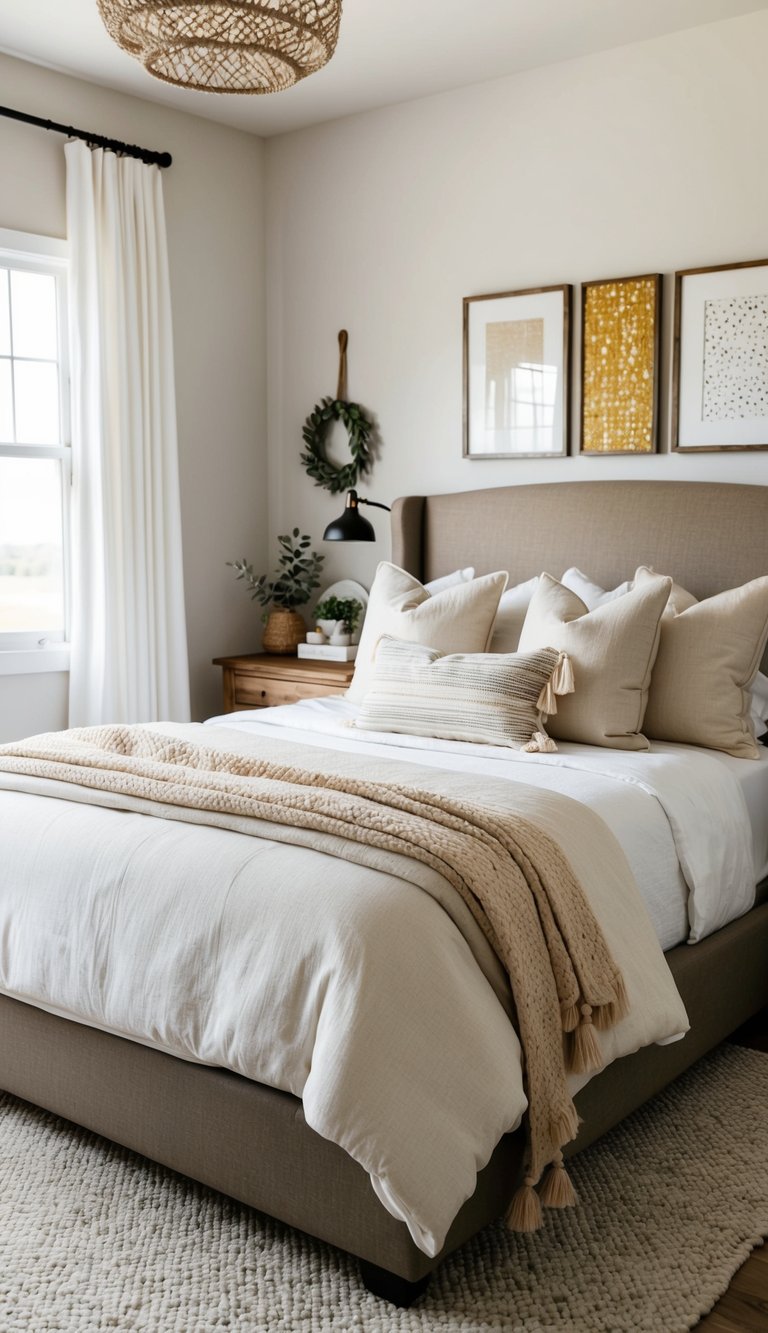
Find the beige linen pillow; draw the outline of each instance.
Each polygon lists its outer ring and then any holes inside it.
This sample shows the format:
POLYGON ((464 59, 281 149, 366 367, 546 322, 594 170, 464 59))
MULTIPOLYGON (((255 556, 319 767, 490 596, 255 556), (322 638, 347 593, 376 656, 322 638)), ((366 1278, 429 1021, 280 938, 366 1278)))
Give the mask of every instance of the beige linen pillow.
POLYGON ((444 652, 483 652, 487 649, 499 601, 507 580, 506 572, 489 574, 468 582, 460 582, 431 595, 417 579, 390 562, 382 562, 378 567, 370 595, 356 660, 355 674, 346 696, 358 704, 366 694, 378 641, 385 635, 429 646, 444 652))
POLYGON ((556 749, 542 728, 542 710, 557 708, 553 695, 571 688, 566 656, 548 648, 527 654, 443 654, 429 647, 383 636, 379 643, 369 686, 354 726, 362 730, 382 731, 520 748, 556 749))
MULTIPOLYGON (((759 758, 750 712, 752 704, 751 689, 768 637, 768 577, 761 577, 740 587, 723 592, 700 602, 678 585, 673 585, 668 613, 662 619, 660 644, 652 681, 646 717, 646 730, 652 738, 704 746, 744 758, 759 758)), ((642 566, 635 575, 635 587, 647 587, 656 576, 642 566)))
POLYGON ((556 716, 549 721, 549 732, 558 739, 630 750, 650 748, 641 730, 659 638, 661 617, 669 595, 672 579, 651 575, 647 584, 589 612, 581 599, 548 574, 542 574, 526 615, 518 651, 527 652, 546 646, 566 652, 572 661, 575 693, 560 703, 556 716))

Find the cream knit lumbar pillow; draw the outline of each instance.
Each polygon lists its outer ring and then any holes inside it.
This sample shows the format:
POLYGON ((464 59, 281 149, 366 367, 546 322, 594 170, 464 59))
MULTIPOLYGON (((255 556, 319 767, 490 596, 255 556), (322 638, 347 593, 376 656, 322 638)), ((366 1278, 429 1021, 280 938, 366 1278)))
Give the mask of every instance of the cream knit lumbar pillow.
POLYGON ((668 599, 672 579, 651 575, 648 584, 588 612, 582 599, 548 574, 542 574, 526 615, 518 651, 527 652, 547 646, 570 655, 576 692, 561 702, 549 725, 549 732, 558 739, 630 750, 649 749, 642 729, 650 682, 659 642, 661 616, 668 599))
MULTIPOLYGON (((692 595, 675 584, 670 595, 669 609, 662 618, 660 647, 654 668, 645 724, 648 735, 657 739, 700 745, 744 758, 757 758, 759 754, 750 717, 751 689, 768 637, 768 577, 762 577, 699 602, 692 595)), ((657 576, 643 566, 635 574, 635 587, 647 587, 657 576)))
POLYGON ((362 730, 390 732, 536 750, 556 750, 543 728, 543 714, 557 711, 557 695, 572 692, 573 685, 567 656, 549 648, 526 654, 443 654, 429 647, 386 637, 379 641, 369 687, 354 726, 362 730))
POLYGON ((416 578, 389 562, 382 562, 378 567, 370 595, 356 660, 355 673, 346 697, 358 704, 364 697, 368 686, 378 641, 385 635, 435 648, 442 652, 483 652, 487 649, 499 601, 508 579, 505 572, 494 573, 458 583, 431 595, 416 578))

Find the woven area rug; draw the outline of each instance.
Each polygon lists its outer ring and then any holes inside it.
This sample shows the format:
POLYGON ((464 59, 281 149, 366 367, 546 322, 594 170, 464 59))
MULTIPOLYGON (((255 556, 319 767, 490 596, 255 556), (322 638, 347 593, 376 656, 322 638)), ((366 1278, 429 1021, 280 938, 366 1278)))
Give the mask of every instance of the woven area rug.
POLYGON ((768 1055, 726 1045, 570 1165, 581 1202, 577 1210, 547 1213, 546 1229, 532 1237, 513 1237, 500 1226, 491 1227, 442 1266, 425 1297, 409 1311, 397 1310, 369 1296, 358 1280, 355 1262, 335 1251, 26 1104, 0 1094, 0 1328, 5 1333, 83 1333, 111 1329, 182 1333, 229 1329, 244 1333, 424 1333, 428 1330, 493 1333, 674 1333, 691 1328, 725 1290, 733 1274, 768 1231, 768 1055))

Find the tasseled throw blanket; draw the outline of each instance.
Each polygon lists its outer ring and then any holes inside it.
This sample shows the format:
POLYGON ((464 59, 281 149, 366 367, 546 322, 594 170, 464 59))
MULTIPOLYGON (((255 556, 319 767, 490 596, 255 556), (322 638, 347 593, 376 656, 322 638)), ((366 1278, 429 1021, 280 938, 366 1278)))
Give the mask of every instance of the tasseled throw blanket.
POLYGON ((515 1005, 529 1102, 527 1171, 524 1184, 514 1197, 508 1219, 513 1229, 532 1230, 541 1224, 541 1203, 563 1207, 575 1201, 562 1162, 561 1148, 576 1135, 578 1118, 565 1081, 569 1072, 584 1073, 600 1067, 601 1057, 592 1026, 608 1028, 625 1016, 627 1003, 623 981, 581 886, 557 844, 527 819, 406 786, 313 772, 209 748, 134 726, 83 728, 0 747, 0 769, 187 808, 253 818, 334 835, 416 859, 438 871, 464 899, 508 972, 515 1005), (533 1189, 551 1163, 539 1196, 533 1189))

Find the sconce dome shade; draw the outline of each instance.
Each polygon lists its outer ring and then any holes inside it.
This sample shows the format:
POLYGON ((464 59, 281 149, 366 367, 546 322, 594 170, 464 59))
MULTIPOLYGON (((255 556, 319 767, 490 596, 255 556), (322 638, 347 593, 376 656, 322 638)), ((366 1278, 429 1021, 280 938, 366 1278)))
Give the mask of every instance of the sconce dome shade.
POLYGON ((328 541, 365 541, 372 542, 376 540, 374 529, 372 525, 359 511, 357 507, 345 508, 340 517, 331 522, 324 531, 323 540, 328 541))

